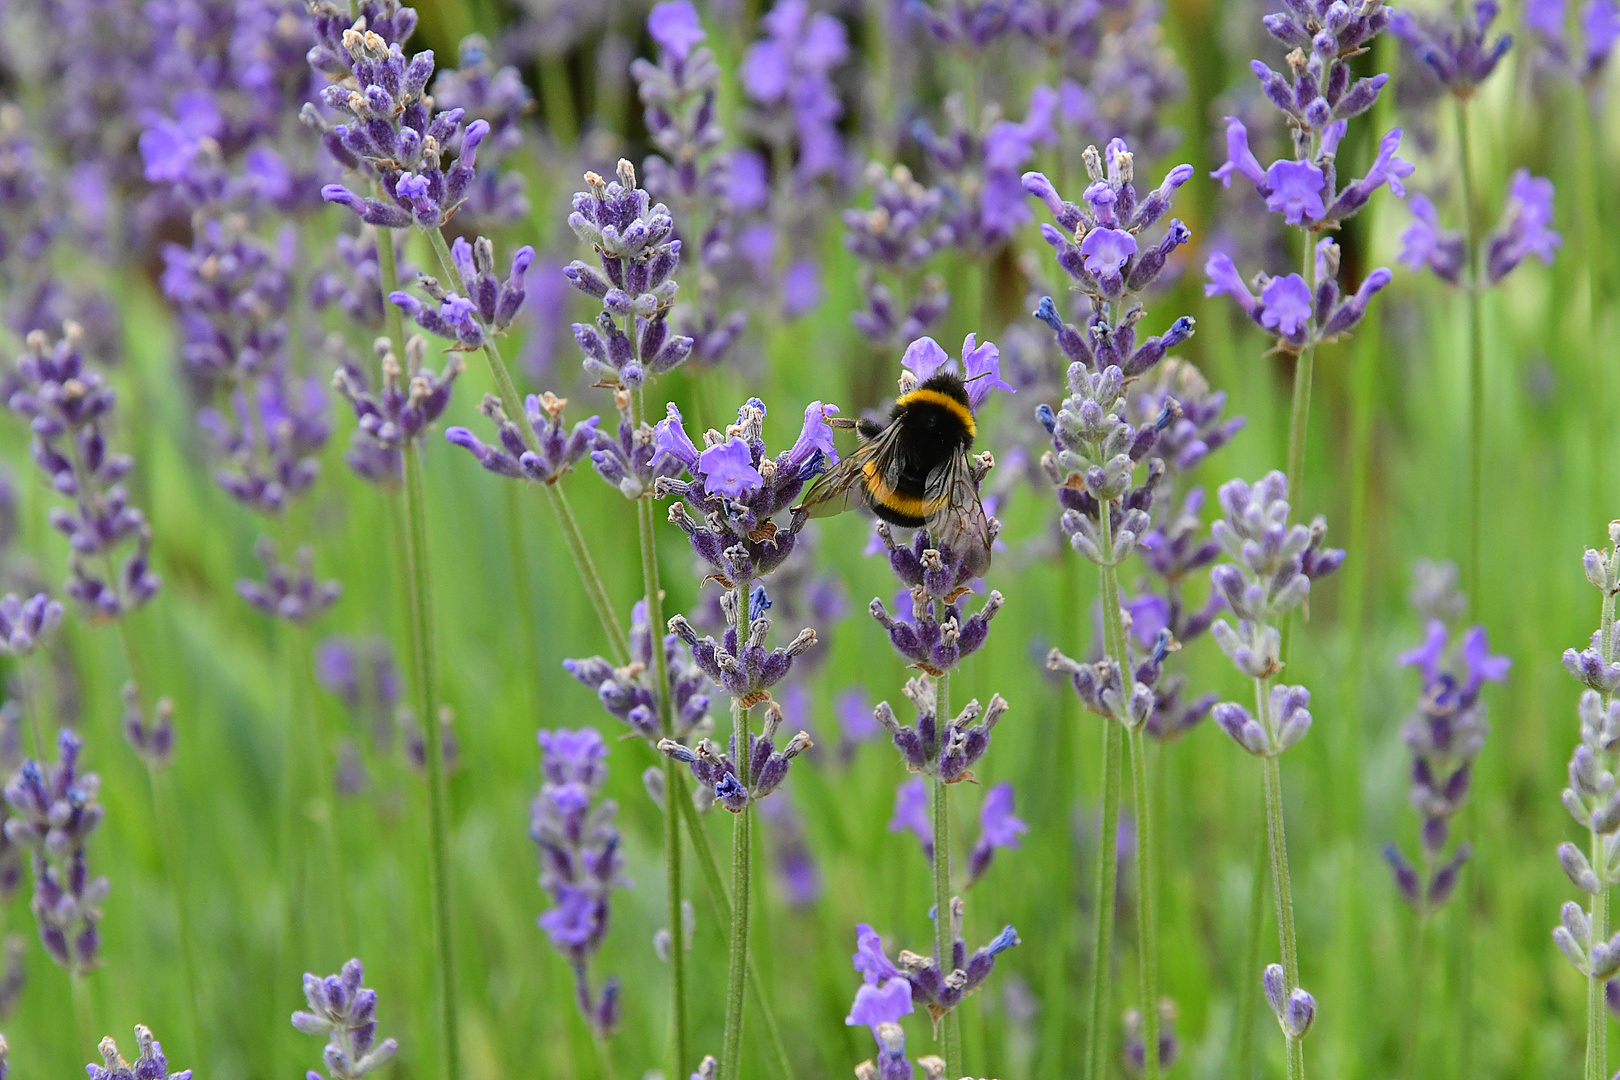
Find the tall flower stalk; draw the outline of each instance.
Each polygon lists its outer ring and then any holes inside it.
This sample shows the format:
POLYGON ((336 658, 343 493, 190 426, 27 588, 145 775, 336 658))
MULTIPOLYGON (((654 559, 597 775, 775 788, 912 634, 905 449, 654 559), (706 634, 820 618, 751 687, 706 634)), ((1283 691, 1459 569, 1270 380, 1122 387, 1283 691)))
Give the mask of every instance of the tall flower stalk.
POLYGON ((686 533, 692 548, 724 589, 720 607, 727 627, 721 639, 700 638, 683 615, 670 620, 669 629, 686 644, 697 667, 730 695, 733 730, 727 751, 704 739, 692 747, 666 737, 657 744, 670 761, 688 765, 700 788, 697 797, 707 804, 717 804, 734 814, 732 903, 724 1036, 719 1064, 719 1080, 733 1080, 740 1075, 745 988, 749 973, 754 803, 780 785, 793 758, 811 743, 802 730, 778 753, 774 737, 783 717, 769 690, 788 676, 795 659, 817 642, 814 629, 804 628, 786 647, 768 648, 770 596, 758 581, 779 567, 792 553, 802 520, 783 527, 772 521, 793 505, 808 483, 835 455, 824 413, 837 411, 816 401, 807 407, 801 435, 790 449, 770 458, 763 440, 764 404, 752 398, 738 412, 737 424, 705 433, 701 452, 685 432, 679 412, 672 406, 653 432, 653 464, 691 478, 689 482, 667 475, 655 481, 656 492, 681 499, 670 506, 669 519, 686 533), (750 731, 750 711, 766 705, 761 735, 750 731))
POLYGON ((1605 983, 1620 970, 1620 934, 1612 934, 1609 889, 1620 880, 1620 793, 1616 792, 1615 771, 1620 762, 1620 705, 1614 698, 1620 687, 1620 646, 1615 633, 1615 597, 1620 594, 1620 521, 1609 525, 1610 549, 1587 549, 1583 560, 1587 580, 1601 594, 1600 625, 1585 650, 1566 649, 1563 659, 1567 671, 1586 687, 1579 701, 1580 739, 1568 767, 1569 786, 1563 792, 1564 806, 1588 834, 1587 850, 1567 841, 1558 847, 1559 860, 1573 884, 1588 897, 1587 909, 1572 901, 1563 905, 1562 924, 1554 932, 1554 941, 1588 982, 1587 1035, 1584 1078, 1591 1080, 1608 1075, 1605 1003, 1605 983))
POLYGON ((1282 671, 1280 623, 1308 597, 1313 581, 1338 570, 1345 553, 1322 547, 1326 523, 1320 516, 1309 526, 1289 524, 1288 481, 1274 470, 1252 486, 1236 479, 1218 490, 1224 518, 1213 523, 1213 537, 1232 561, 1213 568, 1210 581, 1238 620, 1236 628, 1222 618, 1211 625, 1214 638, 1241 673, 1254 680, 1254 713, 1239 703, 1225 702, 1214 707, 1213 718, 1245 751, 1261 759, 1268 848, 1282 962, 1266 966, 1261 985, 1285 1036, 1288 1080, 1304 1080, 1303 1040, 1313 1022, 1316 1008, 1313 997, 1301 987, 1282 799, 1280 755, 1300 741, 1310 729, 1309 692, 1304 686, 1277 685, 1276 676, 1282 671))
POLYGON ((1324 241, 1316 239, 1364 207, 1377 189, 1387 184, 1396 195, 1405 195, 1402 181, 1414 168, 1396 156, 1402 132, 1394 128, 1381 139, 1377 158, 1365 176, 1338 187, 1334 160, 1350 120, 1372 108, 1389 77, 1382 73, 1353 80, 1349 61, 1388 25, 1392 16, 1381 0, 1361 0, 1349 10, 1325 0, 1309 0, 1264 18, 1271 36, 1291 48, 1286 76, 1257 59, 1250 64, 1269 101, 1285 115, 1295 154, 1263 168, 1248 148, 1246 126, 1234 116, 1227 119, 1228 160, 1212 174, 1226 186, 1238 175, 1252 183, 1270 210, 1304 233, 1299 273, 1276 278, 1258 277, 1261 297, 1256 301, 1226 255, 1217 253, 1209 259, 1207 295, 1229 292, 1258 324, 1277 335, 1277 349, 1295 358, 1286 466, 1291 504, 1301 505, 1315 348, 1349 330, 1361 317, 1370 296, 1389 282, 1388 271, 1374 271, 1349 301, 1340 304, 1337 249, 1324 261, 1324 241))
MULTIPOLYGON (((1147 774, 1145 727, 1157 707, 1162 662, 1174 640, 1168 627, 1161 630, 1142 666, 1134 665, 1125 629, 1118 569, 1149 531, 1153 493, 1166 471, 1164 460, 1151 456, 1162 433, 1181 417, 1181 405, 1165 396, 1158 414, 1139 427, 1130 423, 1126 381, 1146 374, 1194 332, 1191 317, 1177 318, 1165 333, 1138 341, 1136 327, 1145 314, 1136 297, 1157 279, 1171 254, 1191 237, 1185 224, 1174 218, 1151 248, 1143 235, 1168 213, 1174 192, 1194 174, 1190 164, 1172 168, 1158 188, 1138 198, 1134 182, 1134 157, 1123 141, 1115 139, 1102 155, 1092 146, 1083 155, 1091 182, 1079 204, 1064 200, 1044 174, 1024 173, 1023 187, 1047 206, 1058 225, 1042 224, 1041 232, 1086 303, 1083 330, 1065 321, 1050 297, 1044 298, 1034 315, 1051 328, 1068 363, 1067 394, 1058 411, 1043 403, 1036 413, 1053 440, 1041 463, 1063 509, 1060 525, 1076 553, 1098 565, 1103 623, 1102 664, 1082 665, 1053 650, 1047 665, 1068 673, 1084 705, 1104 717, 1102 797, 1088 1055, 1085 1076, 1101 1079, 1108 1066, 1108 1007, 1118 855, 1113 839, 1118 827, 1123 745, 1129 741, 1137 838, 1139 990, 1144 1046, 1159 1046, 1156 921, 1153 878, 1154 822, 1147 774), (1147 475, 1139 483, 1136 469, 1148 460, 1147 475)), ((1145 1076, 1158 1080, 1160 1055, 1144 1056, 1145 1076)))

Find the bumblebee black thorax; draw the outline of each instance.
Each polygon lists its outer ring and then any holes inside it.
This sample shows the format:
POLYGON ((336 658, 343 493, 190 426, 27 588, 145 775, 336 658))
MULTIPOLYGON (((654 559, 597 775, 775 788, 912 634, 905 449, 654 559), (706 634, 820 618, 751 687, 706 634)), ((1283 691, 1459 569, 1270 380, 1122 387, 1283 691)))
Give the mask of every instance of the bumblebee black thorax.
POLYGON ((893 524, 909 527, 920 527, 926 516, 926 486, 929 475, 952 459, 955 454, 971 449, 976 428, 965 385, 958 376, 941 372, 898 398, 891 409, 890 424, 900 426, 894 453, 898 465, 892 490, 873 472, 867 474, 867 484, 874 513, 893 524))

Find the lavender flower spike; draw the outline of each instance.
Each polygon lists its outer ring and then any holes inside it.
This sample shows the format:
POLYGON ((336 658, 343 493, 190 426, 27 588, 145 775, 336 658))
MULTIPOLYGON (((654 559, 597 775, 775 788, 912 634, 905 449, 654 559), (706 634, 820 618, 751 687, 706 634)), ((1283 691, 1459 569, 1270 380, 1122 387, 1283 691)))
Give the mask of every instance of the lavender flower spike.
POLYGON ((615 803, 599 798, 606 775, 607 745, 593 728, 574 730, 539 731, 538 738, 545 755, 542 761, 543 785, 531 807, 530 835, 540 851, 542 887, 550 894, 554 905, 537 920, 552 946, 569 960, 575 973, 576 1002, 585 1020, 602 1039, 611 1035, 619 1019, 619 982, 610 976, 598 992, 592 992, 587 967, 608 932, 610 890, 630 885, 623 877, 615 803))
POLYGON ((669 757, 688 766, 700 789, 693 795, 700 807, 717 804, 734 813, 740 813, 750 804, 772 793, 786 777, 793 759, 813 744, 808 733, 802 730, 796 733, 780 751, 776 746, 776 734, 784 718, 779 703, 769 701, 759 735, 748 734, 749 780, 747 786, 742 783, 736 764, 736 737, 731 738, 728 751, 723 751, 707 738, 690 748, 667 738, 658 742, 658 749, 669 757))
POLYGON ((496 425, 499 445, 486 445, 465 427, 455 426, 445 429, 446 440, 471 452, 483 468, 504 477, 554 484, 592 450, 607 447, 610 437, 598 431, 599 417, 592 416, 568 429, 562 415, 568 401, 548 391, 541 395, 527 395, 524 420, 533 436, 535 450, 529 449, 517 423, 508 418, 498 398, 486 393, 478 411, 496 425))
MULTIPOLYGON (((305 1034, 328 1038, 322 1055, 331 1080, 360 1080, 392 1059, 399 1048, 395 1039, 376 1040, 376 1015, 377 997, 374 990, 362 987, 363 968, 359 959, 350 959, 336 975, 321 977, 306 973, 302 981, 309 1009, 293 1012, 291 1024, 305 1034)), ((305 1080, 322 1080, 320 1074, 311 1069, 305 1080)))
POLYGON ((97 773, 79 771, 78 761, 83 745, 77 735, 65 728, 58 734, 58 763, 49 767, 28 759, 4 789, 11 813, 3 826, 8 842, 29 851, 35 890, 30 904, 39 927, 40 939, 51 959, 75 975, 95 968, 99 946, 100 905, 111 889, 107 877, 90 878, 86 850, 88 838, 101 822, 104 812, 96 798, 100 783, 97 773))
POLYGON ((152 1031, 143 1025, 137 1024, 134 1029, 138 1049, 138 1058, 133 1062, 126 1061, 121 1055, 114 1039, 107 1037, 102 1039, 99 1048, 104 1064, 88 1064, 85 1069, 90 1080, 191 1080, 194 1071, 187 1069, 171 1073, 160 1043, 155 1038, 152 1031))
POLYGON ((0 651, 19 658, 31 655, 60 625, 64 611, 62 604, 41 591, 24 601, 9 593, 0 598, 0 651))
POLYGON ((271 540, 261 537, 254 550, 266 569, 264 583, 247 578, 236 581, 236 591, 250 605, 264 614, 298 625, 309 625, 331 608, 342 595, 342 584, 335 580, 317 581, 313 569, 314 549, 306 545, 297 550, 295 568, 281 562, 271 540))
POLYGON ((852 958, 856 970, 862 974, 865 985, 858 994, 847 1023, 892 1023, 918 1003, 924 1004, 935 1023, 981 985, 990 974, 1000 953, 1021 943, 1015 929, 1009 925, 984 946, 969 954, 962 934, 963 902, 958 898, 951 900, 949 940, 951 944, 950 971, 944 971, 937 955, 925 956, 903 950, 895 961, 888 958, 879 935, 865 923, 857 925, 857 951, 852 958), (909 986, 909 994, 897 988, 896 982, 909 986))

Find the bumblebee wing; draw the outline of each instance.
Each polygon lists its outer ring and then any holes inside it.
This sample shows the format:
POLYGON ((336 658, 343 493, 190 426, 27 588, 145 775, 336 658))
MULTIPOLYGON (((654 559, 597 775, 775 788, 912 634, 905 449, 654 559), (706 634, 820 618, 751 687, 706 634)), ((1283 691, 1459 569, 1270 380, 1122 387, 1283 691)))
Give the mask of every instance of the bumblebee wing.
POLYGON ((959 553, 971 577, 980 577, 989 568, 991 557, 991 542, 988 525, 970 463, 965 451, 958 450, 947 462, 934 470, 927 478, 925 496, 927 506, 926 527, 933 545, 959 553))
POLYGON ((870 505, 867 485, 869 472, 892 486, 897 480, 901 462, 895 451, 899 444, 900 425, 892 422, 880 432, 815 480, 794 510, 815 517, 831 516, 851 509, 870 505))

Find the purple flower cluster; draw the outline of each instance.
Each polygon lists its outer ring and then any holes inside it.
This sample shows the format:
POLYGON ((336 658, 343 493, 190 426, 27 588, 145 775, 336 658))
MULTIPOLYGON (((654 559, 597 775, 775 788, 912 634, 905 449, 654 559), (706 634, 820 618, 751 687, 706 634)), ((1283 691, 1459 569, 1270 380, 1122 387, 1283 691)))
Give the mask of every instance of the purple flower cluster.
MULTIPOLYGON (((1212 525, 1212 536, 1231 561, 1211 569, 1211 584, 1238 621, 1235 628, 1224 619, 1217 619, 1210 629, 1218 645, 1243 675, 1265 684, 1282 670, 1279 626, 1289 611, 1305 602, 1314 581, 1332 574, 1343 564, 1344 551, 1323 547, 1327 524, 1320 516, 1309 526, 1288 523, 1287 477, 1274 470, 1252 486, 1240 480, 1228 481, 1217 493, 1224 516, 1212 525)), ((1273 686, 1260 698, 1258 721, 1243 705, 1228 701, 1213 708, 1215 722, 1251 754, 1275 757, 1302 739, 1310 727, 1309 692, 1304 686, 1273 686)))
MULTIPOLYGON (((322 1057, 331 1080, 359 1080, 394 1058, 398 1048, 396 1040, 388 1038, 379 1042, 376 1038, 376 1017, 377 997, 374 990, 362 987, 363 967, 358 958, 350 958, 338 974, 320 977, 306 972, 302 978, 308 1009, 294 1012, 291 1017, 292 1026, 304 1034, 327 1037, 322 1057)), ((306 1074, 306 1080, 323 1080, 318 1073, 312 1070, 306 1074)))
MULTIPOLYGON (((1134 157, 1123 140, 1113 139, 1101 155, 1093 145, 1086 149, 1084 159, 1090 181, 1079 204, 1064 200, 1043 173, 1023 173, 1022 188, 1045 204, 1058 224, 1041 224, 1042 237, 1054 248, 1060 267, 1069 275, 1076 290, 1091 298, 1094 313, 1100 313, 1106 304, 1118 310, 1129 297, 1149 287, 1162 274, 1168 258, 1192 236, 1184 223, 1175 218, 1155 245, 1143 250, 1141 234, 1168 213, 1175 191, 1194 175, 1192 166, 1183 164, 1171 169, 1159 187, 1139 199, 1134 184, 1134 157)), ((1095 316, 1090 329, 1091 342, 1054 324, 1053 317, 1037 314, 1058 332, 1060 345, 1071 361, 1106 366, 1092 357, 1104 347, 1095 316)), ((1155 359, 1191 334, 1192 319, 1178 320, 1155 359)), ((1132 355, 1130 348, 1114 347, 1123 355, 1132 355)), ((1122 317, 1127 325, 1136 321, 1127 314, 1122 317)), ((1117 312, 1112 324, 1122 321, 1117 312)))
POLYGON ((744 597, 745 583, 729 587, 720 600, 727 627, 719 641, 708 635, 700 639, 686 618, 678 615, 670 620, 669 629, 690 648, 694 664, 712 681, 723 689, 744 709, 770 700, 770 688, 788 677, 797 657, 816 644, 816 631, 806 627, 785 647, 767 648, 772 621, 764 615, 772 605, 764 587, 758 584, 744 597))
POLYGON ((61 338, 54 344, 39 330, 28 335, 27 350, 17 361, 9 408, 31 422, 33 457, 55 491, 73 500, 73 510, 52 509, 50 523, 69 539, 69 578, 63 589, 92 618, 116 618, 150 600, 161 584, 148 565, 152 534, 143 512, 129 504, 123 481, 134 464, 128 456, 110 452, 103 427, 111 417, 117 398, 98 372, 86 366, 79 347, 82 335, 76 324, 66 324, 61 338), (117 568, 117 551, 133 540, 134 549, 117 568), (115 581, 99 576, 103 568, 113 571, 115 581))
POLYGON ((748 782, 742 782, 737 765, 737 740, 734 733, 725 752, 708 739, 701 740, 692 748, 669 739, 659 740, 658 749, 676 761, 687 765, 698 785, 694 796, 700 808, 717 803, 732 813, 740 813, 750 805, 773 793, 786 778, 793 759, 812 745, 809 734, 802 730, 793 735, 780 751, 776 746, 776 736, 784 718, 779 703, 768 701, 760 734, 748 733, 748 782))
POLYGON ((123 687, 124 712, 122 727, 126 740, 139 757, 151 768, 163 768, 169 764, 173 755, 175 736, 173 721, 174 706, 171 697, 162 697, 154 704, 150 720, 146 714, 138 688, 132 680, 123 687))
POLYGON ((100 942, 98 926, 102 917, 100 906, 111 888, 106 876, 91 878, 86 853, 87 840, 103 819, 104 811, 97 799, 100 783, 97 773, 79 771, 79 759, 83 743, 71 730, 63 729, 57 739, 58 760, 49 767, 27 759, 3 790, 11 811, 3 826, 8 842, 29 852, 34 885, 31 907, 37 922, 41 942, 52 960, 76 976, 95 968, 100 942))
POLYGON ((987 944, 969 954, 962 932, 963 906, 960 899, 954 899, 950 910, 952 955, 942 963, 941 958, 902 951, 897 962, 886 954, 880 937, 867 923, 857 925, 857 950, 851 960, 864 979, 846 1021, 850 1026, 865 1025, 876 1029, 882 1024, 896 1024, 901 1017, 914 1011, 915 1003, 922 1003, 936 1022, 980 986, 993 970, 998 955, 1021 943, 1014 928, 1008 925, 987 944))
POLYGON ((302 119, 321 132, 323 144, 336 163, 372 178, 379 197, 366 198, 337 183, 321 187, 322 199, 347 206, 369 224, 389 228, 442 228, 473 191, 478 147, 491 131, 489 122, 478 118, 461 129, 465 111, 459 107, 428 113, 434 102, 425 92, 435 66, 431 49, 406 57, 402 47, 417 23, 414 10, 380 3, 375 20, 363 13, 351 27, 335 9, 316 16, 317 43, 308 56, 311 66, 332 80, 320 93, 325 107, 344 120, 330 124, 312 103, 305 106, 302 119), (442 156, 454 145, 458 150, 455 162, 446 170, 442 156))
POLYGON ((611 450, 615 445, 611 437, 598 431, 599 417, 592 416, 568 428, 562 415, 568 401, 548 391, 541 395, 528 395, 525 400, 525 420, 533 436, 536 449, 530 450, 518 425, 508 418, 498 398, 487 393, 478 410, 496 425, 500 446, 492 446, 484 443, 465 427, 455 426, 446 429, 445 436, 448 441, 471 452, 483 468, 504 477, 554 484, 592 449, 611 450))
MULTIPOLYGON (((656 707, 657 699, 652 630, 648 624, 644 602, 638 601, 632 610, 630 632, 630 663, 619 669, 602 657, 563 660, 564 670, 596 693, 604 709, 650 743, 660 738, 656 707)), ((666 634, 662 639, 669 680, 668 690, 674 718, 672 731, 677 740, 685 741, 708 730, 709 684, 702 669, 697 666, 677 633, 666 634)))
POLYGON ((873 344, 890 348, 920 337, 947 312, 951 298, 942 276, 934 272, 918 278, 921 268, 939 252, 954 243, 955 229, 947 217, 949 199, 943 188, 922 186, 904 164, 890 170, 875 162, 868 165, 866 179, 872 193, 870 209, 847 208, 843 213, 845 248, 862 263, 859 281, 864 306, 851 314, 852 324, 873 344))
POLYGON ((902 726, 892 708, 885 700, 876 707, 874 714, 878 722, 889 734, 908 769, 949 785, 974 780, 971 769, 987 752, 994 728, 1009 706, 998 693, 992 696, 987 706, 982 706, 977 699, 970 700, 955 717, 944 719, 943 726, 937 712, 936 686, 930 678, 918 677, 907 680, 903 692, 917 713, 915 723, 902 726))
POLYGON ((464 368, 457 352, 451 352, 442 371, 436 374, 425 367, 426 341, 415 335, 405 344, 410 373, 403 372, 386 339, 379 339, 376 345, 383 378, 380 390, 372 391, 366 373, 350 363, 339 367, 333 377, 334 388, 353 408, 358 424, 347 460, 359 475, 374 482, 395 483, 402 474, 402 450, 421 435, 443 412, 448 405, 454 381, 464 368))
POLYGON ((682 245, 675 235, 674 221, 663 203, 653 204, 648 193, 637 185, 635 169, 626 159, 619 160, 616 180, 609 182, 592 172, 585 175, 588 191, 575 193, 568 223, 581 242, 591 245, 599 261, 601 272, 576 259, 563 272, 578 290, 600 301, 603 309, 592 324, 573 324, 587 374, 634 390, 650 377, 672 370, 689 356, 693 339, 670 333, 668 319, 678 287, 673 275, 679 263, 682 245))
POLYGON ((759 803, 759 815, 770 831, 770 851, 788 906, 798 912, 813 907, 823 894, 823 882, 819 866, 806 837, 802 817, 785 789, 780 789, 776 798, 759 803))
MULTIPOLYGON (((1513 173, 1499 227, 1485 238, 1484 283, 1496 285, 1527 257, 1532 255, 1550 266, 1563 239, 1552 227, 1554 216, 1554 186, 1550 179, 1533 176, 1523 167, 1513 173)), ((1415 219, 1402 234, 1399 261, 1416 271, 1426 267, 1448 284, 1460 284, 1467 266, 1466 241, 1460 232, 1444 229, 1431 202, 1423 195, 1413 195, 1410 205, 1415 219)))
POLYGON ((1467 97, 1488 78, 1513 44, 1512 35, 1500 35, 1494 41, 1488 40, 1491 25, 1500 12, 1500 5, 1493 0, 1478 0, 1470 10, 1455 18, 1424 18, 1406 10, 1395 11, 1385 16, 1389 28, 1438 79, 1450 92, 1459 97, 1467 97))
POLYGON ((358 231, 338 233, 333 240, 333 252, 336 257, 317 273, 310 285, 310 301, 318 310, 334 303, 351 322, 378 332, 384 328, 386 299, 383 294, 377 246, 382 236, 387 236, 395 248, 395 263, 400 280, 415 280, 416 272, 405 260, 404 241, 408 235, 389 230, 381 230, 362 222, 351 225, 358 231))
MULTIPOLYGON (((1014 795, 1011 783, 1002 782, 989 788, 981 802, 979 816, 979 834, 970 852, 966 887, 970 887, 984 876, 993 861, 995 851, 1002 848, 1018 849, 1021 835, 1030 827, 1013 813, 1014 795)), ((893 814, 888 824, 889 832, 910 832, 917 837, 926 859, 931 862, 934 856, 934 841, 927 782, 920 776, 904 781, 896 787, 893 814)))
POLYGON ((466 296, 445 289, 435 278, 422 274, 417 282, 438 307, 432 307, 403 291, 392 291, 387 298, 427 332, 456 343, 456 347, 469 350, 480 348, 493 336, 503 333, 517 316, 526 296, 524 277, 535 256, 533 248, 526 245, 515 251, 507 278, 502 282, 494 271, 494 245, 482 235, 471 245, 459 236, 451 247, 451 261, 466 296))
POLYGON ((9 593, 0 598, 0 653, 20 658, 29 656, 44 643, 60 624, 64 613, 63 604, 50 598, 47 593, 42 592, 25 599, 9 593))
POLYGON ((661 473, 653 488, 658 497, 673 495, 679 500, 670 505, 669 520, 685 532, 695 553, 713 570, 712 578, 727 588, 771 574, 789 557, 806 519, 795 514, 790 524, 778 525, 774 519, 793 506, 809 481, 838 460, 828 419, 838 408, 815 400, 805 408, 802 428, 792 447, 770 458, 763 437, 765 403, 753 397, 738 410, 738 420, 723 433, 711 429, 705 435, 701 451, 684 429, 682 415, 672 403, 667 408, 667 417, 653 428, 651 464, 661 473), (684 473, 690 481, 675 478, 684 473))
POLYGON ((1164 123, 1170 107, 1185 95, 1186 79, 1160 25, 1163 5, 1149 0, 1059 0, 1051 3, 1032 2, 1014 3, 1015 16, 1025 34, 1062 52, 1066 69, 1079 77, 1063 79, 1059 85, 1061 123, 1087 138, 1120 137, 1155 161, 1175 147, 1179 133, 1164 123))
POLYGON ((333 606, 342 595, 342 584, 335 580, 317 581, 313 568, 314 552, 310 546, 298 548, 296 568, 281 562, 271 541, 261 537, 254 551, 264 565, 265 579, 263 583, 250 579, 239 579, 236 583, 236 591, 248 604, 264 614, 302 626, 311 624, 333 606))
POLYGON ((630 885, 622 874, 623 862, 614 801, 599 798, 606 775, 607 745, 593 728, 541 730, 537 736, 543 751, 541 792, 531 805, 530 836, 538 847, 541 865, 540 884, 552 898, 553 906, 538 918, 553 948, 569 959, 575 973, 576 1000, 582 1016, 599 1037, 610 1037, 619 1019, 619 982, 612 976, 594 993, 589 983, 588 964, 601 945, 609 927, 611 889, 630 885))
POLYGON ((963 579, 965 571, 959 553, 933 548, 926 530, 917 530, 909 545, 897 545, 889 524, 878 522, 875 532, 887 553, 890 566, 907 588, 896 597, 896 610, 891 613, 880 598, 872 598, 868 612, 884 628, 896 653, 919 669, 935 677, 957 666, 963 659, 979 650, 988 638, 989 624, 1005 603, 1001 592, 992 589, 979 610, 965 617, 960 599, 971 591, 963 579))
POLYGON ((1455 651, 1450 647, 1452 634, 1446 623, 1435 617, 1428 621, 1423 644, 1399 657, 1400 664, 1417 667, 1424 680, 1418 706, 1403 728, 1403 739, 1413 756, 1409 800, 1421 819, 1420 838, 1421 867, 1412 865, 1393 843, 1383 848, 1403 899, 1422 914, 1435 911, 1447 902, 1471 850, 1468 844, 1460 844, 1449 859, 1444 858, 1449 839, 1451 819, 1461 810, 1471 785, 1472 768, 1489 730, 1480 693, 1485 681, 1504 681, 1511 661, 1489 654, 1484 626, 1471 626, 1455 651))
MULTIPOLYGON (((1286 76, 1257 59, 1250 64, 1267 98, 1287 118, 1295 156, 1280 159, 1263 168, 1249 148, 1246 126, 1236 117, 1227 117, 1227 161, 1211 175, 1228 187, 1236 176, 1251 183, 1270 211, 1311 235, 1333 229, 1367 205, 1374 192, 1386 185, 1398 196, 1405 196, 1404 180, 1415 168, 1396 155, 1403 132, 1397 127, 1381 137, 1377 156, 1365 175, 1339 186, 1335 157, 1352 119, 1372 108, 1388 80, 1387 73, 1355 78, 1349 62, 1393 21, 1389 7, 1369 3, 1353 9, 1323 0, 1302 0, 1264 19, 1269 34, 1291 48, 1286 76)), ((1284 348, 1296 352, 1349 331, 1360 321, 1371 297, 1391 280, 1387 269, 1372 270, 1352 296, 1343 299, 1337 282, 1340 249, 1326 237, 1317 242, 1310 280, 1299 274, 1257 277, 1258 299, 1243 281, 1229 256, 1216 251, 1208 260, 1206 295, 1230 294, 1256 323, 1275 334, 1284 348)))
POLYGON ((103 1059, 102 1065, 92 1063, 85 1065, 89 1080, 191 1080, 194 1070, 186 1069, 171 1073, 161 1045, 150 1029, 138 1023, 134 1029, 138 1050, 138 1057, 133 1063, 123 1059, 114 1040, 110 1037, 104 1037, 98 1047, 103 1059))
MULTIPOLYGON (((0 775, 12 776, 17 774, 24 760, 22 750, 22 709, 15 701, 8 701, 0 705, 0 775)), ((10 839, 4 826, 13 814, 9 801, 0 798, 0 901, 9 901, 21 884, 23 847, 10 839)), ((9 982, 10 966, 8 955, 6 976, 0 978, 0 1004, 8 1003, 4 987, 9 982)))

